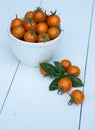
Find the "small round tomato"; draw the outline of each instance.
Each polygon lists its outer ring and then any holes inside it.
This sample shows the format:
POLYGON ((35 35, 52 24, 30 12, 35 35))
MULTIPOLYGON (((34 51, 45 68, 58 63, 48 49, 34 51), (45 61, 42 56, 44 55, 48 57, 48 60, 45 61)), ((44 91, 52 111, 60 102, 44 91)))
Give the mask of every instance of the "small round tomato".
POLYGON ((41 74, 45 76, 47 75, 47 72, 45 71, 44 70, 41 66, 39 69, 41 74))
POLYGON ((30 30, 32 31, 26 31, 24 35, 24 40, 28 42, 36 42, 37 38, 37 36, 35 32, 35 30, 30 30))
POLYGON ((56 27, 51 27, 48 29, 48 33, 50 37, 50 39, 53 39, 59 36, 60 32, 60 30, 56 27))
POLYGON ((50 41, 50 38, 48 34, 44 33, 43 34, 39 34, 37 40, 39 42, 45 42, 50 41))
POLYGON ((41 22, 37 24, 37 29, 36 29, 38 34, 41 33, 47 33, 48 29, 48 25, 44 22, 41 22))
POLYGON ((85 97, 83 92, 80 90, 76 90, 72 91, 72 93, 70 95, 71 98, 68 104, 71 105, 73 103, 77 104, 81 104, 84 100, 85 97))
POLYGON ((72 64, 70 60, 66 59, 65 59, 60 62, 63 67, 64 67, 65 71, 69 70, 68 69, 72 64))
POLYGON ((46 19, 46 13, 42 10, 43 9, 39 7, 35 10, 34 15, 33 17, 36 22, 44 22, 46 19))
POLYGON ((27 21, 24 22, 24 28, 27 30, 36 29, 37 28, 37 24, 33 19, 29 18, 28 17, 27 21))
POLYGON ((12 20, 11 25, 12 30, 13 28, 19 25, 23 25, 23 20, 19 18, 16 16, 16 18, 12 20))
POLYGON ((62 92, 66 92, 70 91, 71 87, 72 89, 72 81, 70 79, 66 78, 61 78, 58 82, 58 86, 59 90, 64 91, 62 92))
POLYGON ((25 13, 24 18, 26 22, 29 18, 33 19, 34 11, 29 11, 25 13))
POLYGON ((52 26, 56 27, 60 26, 60 17, 57 15, 54 14, 47 17, 47 23, 49 27, 54 27, 52 26))
POLYGON ((25 31, 24 27, 21 25, 19 25, 15 27, 11 30, 12 36, 13 34, 16 38, 21 39, 23 38, 25 31))
POLYGON ((76 76, 77 78, 79 76, 80 72, 80 68, 77 66, 70 66, 67 71, 68 74, 72 74, 76 76))

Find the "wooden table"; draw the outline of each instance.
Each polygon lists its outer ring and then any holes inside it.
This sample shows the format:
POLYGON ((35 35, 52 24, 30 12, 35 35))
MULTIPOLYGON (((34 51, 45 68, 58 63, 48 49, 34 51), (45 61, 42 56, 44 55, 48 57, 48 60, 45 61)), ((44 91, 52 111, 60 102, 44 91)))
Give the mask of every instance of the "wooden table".
POLYGON ((95 97, 95 80, 94 76, 95 72, 95 0, 65 0, 61 1, 55 0, 36 0, 18 1, 20 0, 13 1, 11 0, 7 1, 3 0, 0 6, 0 66, 0 130, 95 130, 95 115, 94 113, 95 109, 95 105, 94 101, 95 97), (80 67, 81 71, 80 77, 84 83, 84 87, 78 89, 84 90, 85 95, 85 99, 82 105, 73 105, 69 106, 67 103, 70 97, 66 94, 62 95, 58 95, 55 90, 53 93, 49 91, 48 87, 52 79, 47 78, 43 78, 39 71, 39 68, 34 68, 30 66, 27 66, 23 64, 18 60, 14 56, 9 47, 10 42, 8 38, 8 32, 7 34, 8 25, 9 21, 13 19, 16 13, 20 17, 24 15, 26 11, 36 9, 34 8, 40 6, 48 11, 57 9, 57 13, 60 15, 62 24, 61 25, 64 32, 63 37, 61 41, 61 45, 58 49, 57 53, 53 58, 51 62, 55 61, 55 60, 59 61, 63 59, 67 59, 71 60, 74 65, 78 65, 80 67))

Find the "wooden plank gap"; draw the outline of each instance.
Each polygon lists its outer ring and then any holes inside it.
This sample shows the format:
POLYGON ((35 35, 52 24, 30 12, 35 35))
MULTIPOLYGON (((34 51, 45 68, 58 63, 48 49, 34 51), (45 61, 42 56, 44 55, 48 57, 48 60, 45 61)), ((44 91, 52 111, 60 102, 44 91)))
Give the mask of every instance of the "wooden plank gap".
MULTIPOLYGON (((95 0, 93 0, 92 3, 92 8, 91 13, 90 24, 89 29, 88 38, 87 49, 86 56, 85 67, 84 74, 84 78, 83 83, 84 81, 84 86, 85 86, 86 74, 87 67, 88 63, 88 60, 89 48, 91 35, 92 25, 93 18, 95 5, 95 0)), ((81 104, 80 111, 79 123, 78 130, 81 130, 81 124, 82 110, 83 104, 81 104)), ((83 91, 84 93, 84 89, 85 87, 83 87, 83 91)))
POLYGON ((19 60, 15 71, 12 79, 7 92, 3 102, 2 105, 1 109, 0 110, 0 115, 2 112, 5 104, 10 91, 12 86, 12 84, 16 75, 18 69, 20 64, 20 62, 19 60))

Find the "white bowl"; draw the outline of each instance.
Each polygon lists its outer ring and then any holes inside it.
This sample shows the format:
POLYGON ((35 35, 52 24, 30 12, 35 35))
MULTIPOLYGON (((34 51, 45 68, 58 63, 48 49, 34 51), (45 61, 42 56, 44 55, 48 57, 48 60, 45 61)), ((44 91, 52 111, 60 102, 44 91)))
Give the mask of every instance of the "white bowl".
POLYGON ((62 35, 63 32, 61 31, 60 35, 55 39, 48 42, 42 43, 31 43, 21 40, 18 39, 13 36, 10 31, 10 26, 8 30, 9 38, 9 45, 13 53, 17 58, 19 60, 23 63, 27 65, 29 65, 35 67, 39 66, 39 63, 44 62, 49 62, 54 55, 58 49, 58 46, 60 46, 60 42, 62 35))

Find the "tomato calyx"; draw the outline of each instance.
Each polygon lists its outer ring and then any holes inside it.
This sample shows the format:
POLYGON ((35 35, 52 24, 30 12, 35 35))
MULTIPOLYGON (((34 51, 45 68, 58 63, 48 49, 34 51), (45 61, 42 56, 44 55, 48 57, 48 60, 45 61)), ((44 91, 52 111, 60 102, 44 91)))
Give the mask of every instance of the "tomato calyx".
POLYGON ((19 15, 15 14, 16 18, 18 18, 18 16, 19 15))
POLYGON ((64 94, 64 90, 62 88, 58 88, 57 94, 61 95, 64 94))
POLYGON ((29 31, 31 35, 32 35, 36 36, 36 30, 34 29, 29 31))
POLYGON ((55 12, 51 11, 50 10, 51 15, 55 15, 57 12, 57 10, 53 11, 55 12))
POLYGON ((47 34, 43 34, 39 37, 42 38, 45 40, 48 40, 47 36, 45 35, 47 34))
POLYGON ((70 101, 69 99, 68 105, 71 105, 75 102, 74 97, 69 94, 68 94, 70 97, 70 101))
POLYGON ((32 18, 28 17, 27 22, 32 25, 32 24, 34 21, 32 18))
POLYGON ((46 33, 41 33, 43 34, 39 34, 38 37, 38 42, 44 42, 45 43, 50 40, 49 35, 46 33))
POLYGON ((42 11, 43 11, 43 8, 41 7, 36 7, 35 11, 34 9, 35 12, 42 11))
POLYGON ((37 12, 41 11, 47 16, 48 16, 45 9, 45 12, 44 9, 41 7, 35 7, 37 8, 33 11, 37 12))

